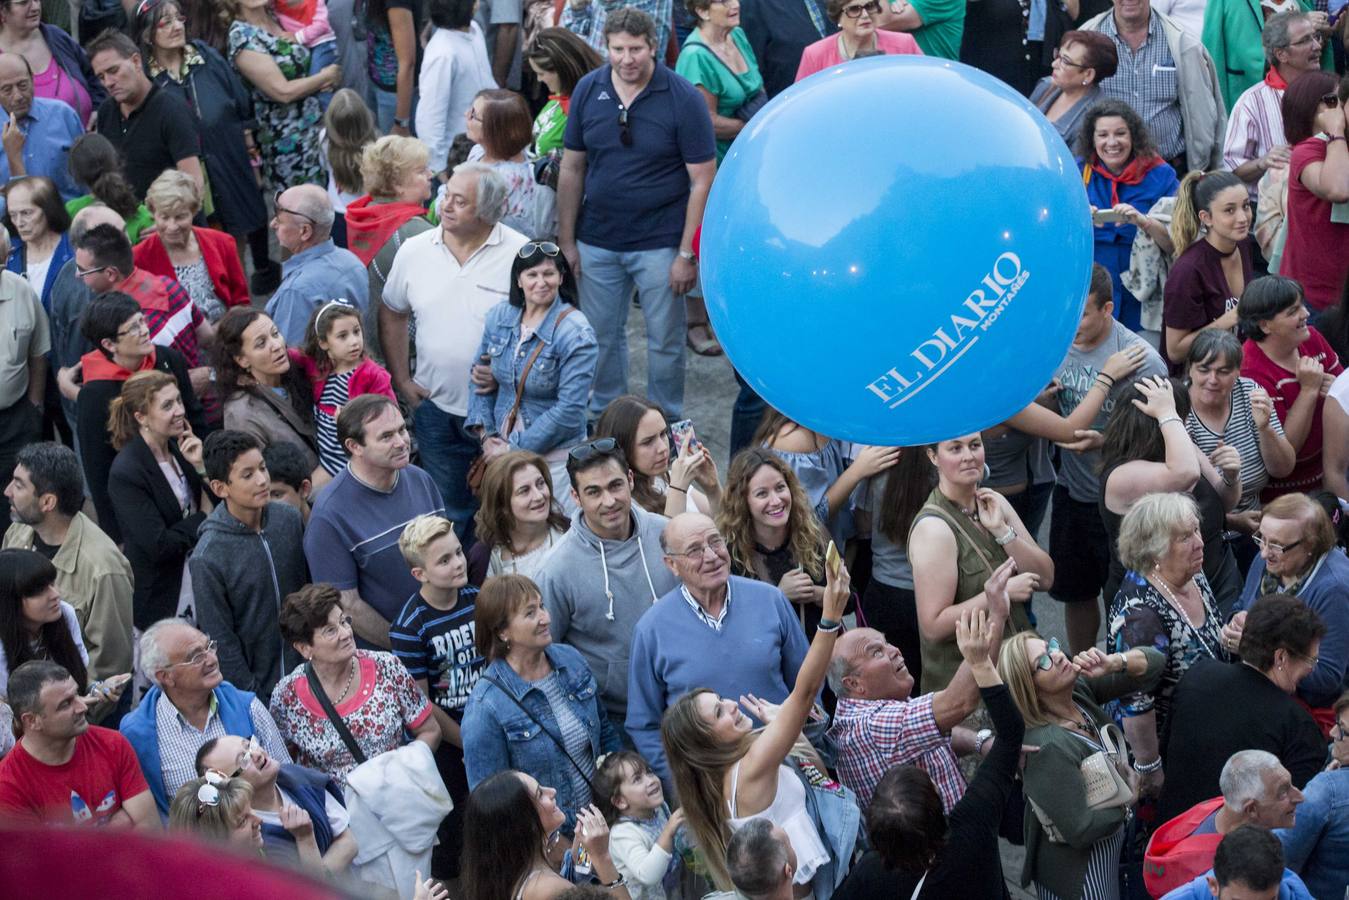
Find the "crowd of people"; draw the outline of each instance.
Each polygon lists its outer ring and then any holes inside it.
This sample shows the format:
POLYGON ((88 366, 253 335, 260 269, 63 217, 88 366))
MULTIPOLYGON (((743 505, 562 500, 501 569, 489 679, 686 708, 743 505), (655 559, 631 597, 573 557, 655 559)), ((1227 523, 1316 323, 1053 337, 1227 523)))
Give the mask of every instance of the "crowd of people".
POLYGON ((157 0, 73 10, 20 0, 0 6, 0 196, 0 479, 11 520, 0 550, 0 828, 65 825, 168 831, 252 865, 261 857, 342 888, 428 899, 1006 897, 1013 882, 1045 899, 1344 897, 1349 884, 1349 527, 1349 88, 1338 4, 1295 0, 1239 8, 1219 0, 803 0, 569 0, 565 3, 452 0, 157 0), (719 165, 770 98, 851 59, 898 54, 941 56, 980 67, 1025 94, 1076 156, 1092 217, 1095 263, 1074 340, 1044 392, 1009 420, 925 446, 876 447, 821 433, 764 404, 742 374, 718 424, 685 417, 687 354, 722 355, 699 285, 699 226, 719 165), (644 317, 646 379, 631 393, 628 315, 644 317), (1004 843, 1024 845, 1023 871, 1003 872, 1004 843), (1035 629, 1057 603, 1066 627, 1035 629))

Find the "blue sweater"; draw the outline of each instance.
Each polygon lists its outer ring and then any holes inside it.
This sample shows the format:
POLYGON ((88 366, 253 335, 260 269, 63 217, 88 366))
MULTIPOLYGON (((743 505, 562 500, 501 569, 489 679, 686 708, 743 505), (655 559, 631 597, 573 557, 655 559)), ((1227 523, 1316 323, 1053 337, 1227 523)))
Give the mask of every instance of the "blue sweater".
POLYGON ((694 612, 678 587, 666 594, 641 617, 634 631, 630 659, 626 729, 633 742, 669 790, 672 782, 659 735, 662 713, 682 695, 695 688, 707 688, 727 698, 750 693, 779 704, 789 695, 809 646, 787 599, 776 586, 732 575, 729 585, 729 604, 720 633, 713 630, 694 612))
MULTIPOLYGON (((1349 661, 1349 559, 1341 549, 1333 548, 1325 556, 1297 596, 1308 607, 1315 611, 1326 627, 1326 635, 1321 639, 1317 667, 1298 684, 1297 696, 1313 707, 1323 708, 1332 706, 1342 692, 1349 661)), ((1249 610, 1258 597, 1260 582, 1266 570, 1264 559, 1257 555, 1248 574, 1236 610, 1249 610)))
MULTIPOLYGON (((1207 877, 1213 873, 1211 869, 1209 872, 1199 876, 1191 882, 1166 894, 1163 900, 1214 900, 1207 883, 1207 877)), ((1313 900, 1312 896, 1298 876, 1290 870, 1285 868, 1278 894, 1279 900, 1313 900)))

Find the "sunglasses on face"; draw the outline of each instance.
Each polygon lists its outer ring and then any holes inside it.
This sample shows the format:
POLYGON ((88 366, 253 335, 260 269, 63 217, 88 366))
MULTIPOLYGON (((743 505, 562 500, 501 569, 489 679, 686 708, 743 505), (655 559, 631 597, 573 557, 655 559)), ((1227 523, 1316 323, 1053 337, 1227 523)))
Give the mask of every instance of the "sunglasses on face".
POLYGON ((1048 671, 1053 668, 1053 664, 1052 654, 1060 651, 1060 645, 1056 638, 1050 638, 1046 645, 1046 651, 1037 657, 1034 662, 1035 668, 1041 671, 1048 671))
POLYGON ((871 2, 844 7, 842 11, 845 16, 852 19, 856 19, 860 17, 864 11, 870 15, 878 15, 881 10, 881 4, 876 0, 871 0, 871 2))

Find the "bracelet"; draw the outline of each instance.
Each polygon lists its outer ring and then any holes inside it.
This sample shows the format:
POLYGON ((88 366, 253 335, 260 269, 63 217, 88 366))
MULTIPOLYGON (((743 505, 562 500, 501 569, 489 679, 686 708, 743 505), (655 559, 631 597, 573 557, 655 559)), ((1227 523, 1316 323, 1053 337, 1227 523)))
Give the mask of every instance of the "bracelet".
POLYGON ((1160 770, 1163 765, 1163 761, 1160 756, 1150 763, 1145 764, 1141 764, 1136 761, 1131 765, 1134 771, 1140 774, 1146 775, 1160 770))
POLYGON ((606 890, 612 890, 617 888, 626 886, 627 883, 624 875, 620 874, 617 880, 609 883, 600 883, 600 887, 606 890))
POLYGON ((1114 377, 1103 371, 1097 373, 1096 378, 1103 378, 1107 379, 1112 386, 1116 383, 1116 379, 1114 377))
POLYGON ((667 489, 677 491, 681 493, 687 494, 687 488, 683 488, 675 486, 671 484, 666 486, 669 488, 667 489))
POLYGON ((1181 418, 1177 415, 1170 415, 1158 421, 1158 425, 1159 429, 1167 424, 1171 422, 1182 422, 1181 418))
POLYGON ((1004 546, 1014 541, 1017 537, 1017 533, 1014 527, 1009 525, 1007 531, 999 537, 995 538, 995 542, 1000 546, 1004 546))
POLYGON ((842 627, 842 622, 822 618, 817 625, 817 632, 830 633, 838 632, 842 627))
POLYGON ((1225 470, 1219 469, 1220 479, 1225 486, 1230 487, 1234 485, 1235 479, 1231 478, 1225 470))

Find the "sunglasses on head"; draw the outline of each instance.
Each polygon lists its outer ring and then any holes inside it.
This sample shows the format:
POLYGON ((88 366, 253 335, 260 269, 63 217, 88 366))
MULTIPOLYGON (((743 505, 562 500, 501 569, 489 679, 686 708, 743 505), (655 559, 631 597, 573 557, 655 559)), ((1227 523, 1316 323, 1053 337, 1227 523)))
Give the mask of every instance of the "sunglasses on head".
POLYGON ((559 246, 555 243, 548 241, 531 241, 523 244, 517 254, 519 259, 526 259, 536 253, 541 253, 550 258, 556 258, 560 252, 559 246))
POLYGON ((608 437, 596 439, 579 445, 571 449, 568 454, 569 458, 578 463, 584 463, 593 458, 613 452, 617 446, 616 438, 608 437))
POLYGON ((204 783, 199 786, 197 793, 198 804, 197 809, 198 818, 205 813, 205 809, 217 807, 220 802, 220 794, 219 787, 227 783, 229 778, 221 772, 214 770, 207 770, 203 775, 204 783))

